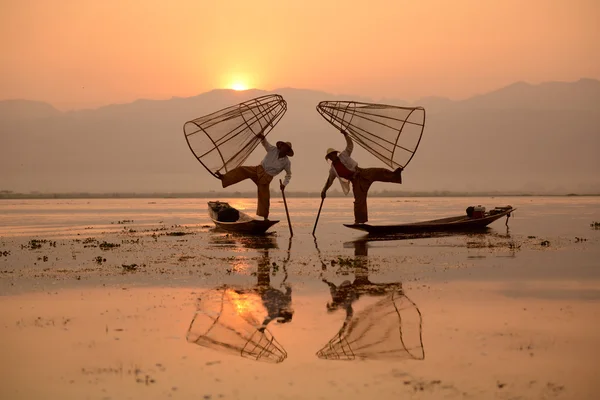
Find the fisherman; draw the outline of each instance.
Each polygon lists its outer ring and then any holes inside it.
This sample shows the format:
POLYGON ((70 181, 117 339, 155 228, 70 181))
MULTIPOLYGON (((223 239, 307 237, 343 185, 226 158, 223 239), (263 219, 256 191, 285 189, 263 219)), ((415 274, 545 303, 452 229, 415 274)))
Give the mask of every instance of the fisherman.
POLYGON ((347 145, 344 151, 340 152, 332 148, 328 148, 325 158, 331 162, 328 178, 321 192, 321 198, 324 199, 327 191, 333 183, 337 176, 345 195, 349 192, 351 182, 354 196, 354 210, 355 224, 360 224, 368 222, 367 198, 368 190, 373 182, 385 182, 402 183, 401 175, 403 168, 400 167, 393 171, 383 168, 360 168, 355 160, 350 157, 354 146, 352 140, 346 131, 341 131, 345 138, 347 145))
POLYGON ((249 178, 257 185, 258 192, 257 197, 257 210, 256 214, 268 220, 270 201, 270 183, 274 177, 285 169, 286 173, 283 183, 279 184, 282 192, 291 180, 291 162, 288 157, 292 157, 294 153, 291 142, 276 141, 276 146, 271 145, 266 139, 263 134, 256 135, 261 141, 267 152, 267 153, 259 166, 241 166, 233 169, 224 174, 217 172, 216 175, 222 182, 222 187, 224 188, 249 178))

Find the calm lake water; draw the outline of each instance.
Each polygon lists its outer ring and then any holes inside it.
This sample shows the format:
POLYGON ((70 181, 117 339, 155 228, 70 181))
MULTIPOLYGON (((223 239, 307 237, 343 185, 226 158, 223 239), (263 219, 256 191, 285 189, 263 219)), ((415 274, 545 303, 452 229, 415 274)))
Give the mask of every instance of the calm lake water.
MULTIPOLYGON (((0 236, 39 236, 52 237, 71 236, 81 232, 94 233, 117 231, 123 228, 117 221, 133 220, 136 226, 175 225, 195 226, 212 225, 206 211, 208 199, 84 199, 62 200, 0 200, 0 236)), ((467 207, 473 205, 482 205, 489 209, 499 206, 510 205, 517 208, 509 222, 511 234, 556 236, 565 235, 584 235, 590 233, 590 223, 600 220, 600 197, 468 197, 446 198, 369 198, 369 224, 383 224, 412 222, 464 214, 467 207)), ((341 224, 353 222, 353 201, 350 196, 345 198, 327 198, 324 203, 317 229, 317 236, 324 241, 328 238, 350 240, 362 233, 345 228, 341 224)), ((311 234, 321 199, 291 198, 287 202, 295 235, 311 234)), ((281 236, 289 235, 283 202, 276 197, 271 200, 271 218, 282 221, 270 229, 281 236)), ((256 199, 236 199, 221 199, 227 201, 233 206, 254 216, 256 199)), ((506 228, 503 219, 490 225, 493 230, 504 232, 506 228)))
MULTIPOLYGON (((273 198, 271 218, 281 220, 265 238, 249 238, 212 231, 205 199, 0 200, 0 250, 8 254, 0 257, 0 314, 3 318, 0 368, 8 384, 0 388, 0 398, 184 398, 261 398, 358 399, 369 398, 521 398, 596 399, 598 358, 590 349, 598 348, 600 293, 600 231, 589 226, 600 219, 600 197, 370 198, 370 224, 411 222, 460 215, 471 205, 517 207, 506 228, 505 219, 494 222, 486 234, 378 241, 341 225, 353 222, 352 198, 326 198, 314 241, 311 233, 321 199, 287 199, 295 236, 291 241, 281 198, 273 198), (54 246, 45 241, 39 249, 27 243, 33 239, 55 239, 54 246), (119 246, 103 251, 99 243, 106 240, 119 246), (168 235, 187 230, 193 235, 168 235)), ((221 199, 254 215, 255 199, 221 199)))

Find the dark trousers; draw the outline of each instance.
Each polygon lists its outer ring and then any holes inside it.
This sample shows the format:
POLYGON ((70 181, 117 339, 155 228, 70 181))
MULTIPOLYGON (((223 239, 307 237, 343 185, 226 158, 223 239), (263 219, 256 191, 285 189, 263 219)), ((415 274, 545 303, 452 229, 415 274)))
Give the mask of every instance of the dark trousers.
POLYGON ((368 221, 367 196, 369 188, 373 182, 385 182, 402 183, 401 173, 392 171, 384 168, 356 168, 356 173, 351 181, 354 195, 354 207, 355 223, 364 223, 368 221))

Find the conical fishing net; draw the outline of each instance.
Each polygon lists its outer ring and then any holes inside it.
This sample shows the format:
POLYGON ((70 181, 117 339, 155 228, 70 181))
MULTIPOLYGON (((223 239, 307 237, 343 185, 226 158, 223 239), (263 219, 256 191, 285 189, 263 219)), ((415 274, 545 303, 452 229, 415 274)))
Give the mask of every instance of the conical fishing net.
POLYGON ((260 297, 251 294, 239 293, 230 288, 224 287, 207 293, 199 300, 197 311, 189 327, 186 337, 187 341, 201 346, 251 359, 262 362, 277 363, 283 362, 287 356, 286 352, 267 329, 263 328, 255 315, 262 312, 260 297))
POLYGON ((274 94, 258 97, 199 118, 186 122, 183 128, 186 140, 191 150, 201 164, 212 174, 217 177, 216 172, 225 173, 241 165, 248 157, 260 142, 259 134, 267 135, 284 115, 287 109, 287 104, 282 96, 274 94))
POLYGON ((388 295, 374 304, 353 316, 331 340, 322 349, 317 352, 317 356, 322 359, 341 360, 369 359, 373 360, 382 359, 424 359, 424 350, 422 340, 422 320, 420 312, 414 303, 404 295, 402 291, 397 291, 388 295))
POLYGON ((317 110, 325 119, 339 130, 345 130, 355 142, 379 159, 386 165, 393 169, 400 167, 406 167, 414 155, 420 142, 425 123, 425 109, 421 107, 401 107, 389 105, 365 103, 350 101, 323 101, 318 104, 317 110))

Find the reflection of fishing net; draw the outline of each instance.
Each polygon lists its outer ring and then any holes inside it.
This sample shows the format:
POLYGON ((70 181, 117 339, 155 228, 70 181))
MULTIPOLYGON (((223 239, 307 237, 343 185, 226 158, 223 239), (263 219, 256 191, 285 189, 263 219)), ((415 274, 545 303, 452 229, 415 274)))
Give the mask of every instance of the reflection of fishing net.
POLYGON ((229 107, 205 116, 186 122, 183 129, 188 145, 196 157, 205 168, 215 176, 217 171, 224 173, 241 165, 248 157, 261 141, 256 136, 260 134, 267 135, 283 116, 287 109, 287 104, 281 95, 267 95, 252 99, 234 106, 229 107))
POLYGON ((402 107, 380 104, 365 103, 350 101, 323 101, 318 104, 317 110, 327 121, 340 130, 345 130, 355 142, 393 169, 404 167, 409 163, 417 149, 424 129, 425 119, 425 109, 421 107, 402 107))
POLYGON ((354 316, 317 354, 318 358, 336 360, 373 359, 424 359, 424 352, 421 333, 422 327, 422 320, 420 312, 414 303, 410 300, 400 291, 396 291, 375 303, 354 316))
POLYGON ((287 354, 269 331, 260 327, 260 322, 255 318, 254 314, 261 311, 260 298, 250 294, 240 294, 230 288, 222 288, 210 292, 199 300, 199 307, 189 327, 186 338, 191 343, 262 362, 279 363, 285 360, 287 354))

